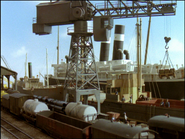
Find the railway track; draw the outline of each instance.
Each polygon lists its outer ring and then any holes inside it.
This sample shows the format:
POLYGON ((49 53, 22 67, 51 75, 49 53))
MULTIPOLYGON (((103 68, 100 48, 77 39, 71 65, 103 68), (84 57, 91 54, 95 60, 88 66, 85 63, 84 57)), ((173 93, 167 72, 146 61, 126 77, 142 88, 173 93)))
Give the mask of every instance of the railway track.
POLYGON ((1 119, 1 127, 12 135, 16 138, 19 139, 35 139, 23 131, 19 128, 15 126, 6 120, 2 118, 1 119))

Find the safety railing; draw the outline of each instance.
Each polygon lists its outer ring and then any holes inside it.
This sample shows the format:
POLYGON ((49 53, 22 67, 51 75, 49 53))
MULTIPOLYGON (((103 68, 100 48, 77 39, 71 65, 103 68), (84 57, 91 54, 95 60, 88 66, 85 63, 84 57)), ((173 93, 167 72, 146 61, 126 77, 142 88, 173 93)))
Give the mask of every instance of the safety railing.
MULTIPOLYGON (((93 27, 92 26, 88 26, 87 29, 85 28, 80 29, 80 32, 79 33, 89 33, 93 33, 93 27), (86 32, 86 31, 87 31, 88 32, 86 32)), ((69 34, 70 33, 74 33, 74 32, 74 26, 71 26, 67 28, 67 33, 69 34)), ((77 33, 79 32, 75 32, 76 33, 77 33)))

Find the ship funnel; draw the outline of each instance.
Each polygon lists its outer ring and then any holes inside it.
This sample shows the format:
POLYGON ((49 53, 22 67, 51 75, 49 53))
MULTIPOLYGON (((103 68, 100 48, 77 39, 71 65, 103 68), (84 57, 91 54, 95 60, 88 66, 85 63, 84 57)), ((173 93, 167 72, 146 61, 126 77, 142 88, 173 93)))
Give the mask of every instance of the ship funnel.
POLYGON ((32 78, 32 63, 30 62, 28 62, 28 70, 29 78, 32 78))
POLYGON ((125 54, 126 58, 126 60, 129 60, 129 55, 128 50, 124 50, 123 53, 125 54))
POLYGON ((108 41, 103 41, 101 42, 100 53, 100 61, 108 61, 109 59, 109 54, 110 42, 111 38, 110 37, 108 41))
POLYGON ((115 25, 115 29, 114 40, 113 52, 113 56, 112 60, 118 60, 123 59, 123 54, 122 52, 123 48, 124 38, 125 26, 123 25, 115 25))

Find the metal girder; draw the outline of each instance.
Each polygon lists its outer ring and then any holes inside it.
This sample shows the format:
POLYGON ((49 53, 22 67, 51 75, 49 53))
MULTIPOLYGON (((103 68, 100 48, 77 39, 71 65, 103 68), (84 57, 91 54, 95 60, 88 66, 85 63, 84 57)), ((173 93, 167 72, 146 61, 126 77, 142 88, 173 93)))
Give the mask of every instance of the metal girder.
POLYGON ((101 4, 97 4, 93 5, 89 0, 86 1, 94 8, 92 14, 93 12, 92 16, 107 16, 111 17, 115 19, 124 18, 142 17, 149 16, 162 16, 175 15, 176 11, 176 7, 177 3, 172 1, 171 4, 168 0, 166 3, 158 1, 159 4, 155 4, 154 2, 150 1, 142 2, 134 1, 126 2, 122 0, 115 2, 105 1, 105 2, 101 4))
POLYGON ((69 60, 67 64, 66 79, 65 84, 65 88, 71 87, 75 89, 75 90, 79 90, 87 88, 87 86, 91 88, 95 88, 95 89, 99 90, 99 84, 97 85, 93 83, 94 78, 95 79, 98 80, 98 75, 97 75, 95 62, 93 48, 92 41, 92 37, 91 39, 92 34, 88 35, 79 35, 79 36, 74 33, 75 34, 72 34, 70 50, 69 56, 69 60))
POLYGON ((160 4, 155 3, 157 2, 148 1, 144 2, 138 1, 126 1, 126 2, 122 0, 112 2, 108 0, 109 1, 105 1, 101 4, 94 4, 89 1, 91 0, 83 1, 76 1, 73 0, 69 1, 60 1, 45 3, 40 3, 37 7, 37 19, 36 23, 33 23, 33 32, 36 34, 41 35, 50 34, 51 32, 51 26, 58 25, 63 25, 72 24, 76 21, 86 21, 94 19, 96 17, 101 17, 105 18, 107 17, 115 19, 124 18, 142 17, 151 16, 162 16, 175 15, 177 2, 165 2, 156 1, 160 4))

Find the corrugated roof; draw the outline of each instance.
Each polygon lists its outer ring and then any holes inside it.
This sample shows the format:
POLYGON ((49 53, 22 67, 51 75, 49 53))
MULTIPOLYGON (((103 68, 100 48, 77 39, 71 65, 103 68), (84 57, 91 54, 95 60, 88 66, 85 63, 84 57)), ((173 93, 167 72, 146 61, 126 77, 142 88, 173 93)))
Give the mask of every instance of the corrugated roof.
POLYGON ((147 130, 139 127, 131 127, 130 125, 118 123, 119 122, 111 122, 110 120, 100 119, 95 123, 91 126, 91 127, 102 131, 116 135, 120 137, 127 138, 132 138, 139 133, 143 132, 141 131, 145 131, 147 130))
POLYGON ((14 71, 9 69, 2 66, 1 67, 1 76, 4 75, 17 75, 17 72, 14 71))
POLYGON ((18 93, 14 93, 9 95, 11 98, 11 96, 15 98, 19 98, 25 96, 33 96, 30 94, 26 94, 18 93))
POLYGON ((163 128, 171 130, 179 131, 184 132, 184 118, 175 117, 171 116, 169 117, 161 115, 159 116, 155 116, 149 119, 148 124, 150 128, 150 126, 152 127, 156 127, 163 128))

